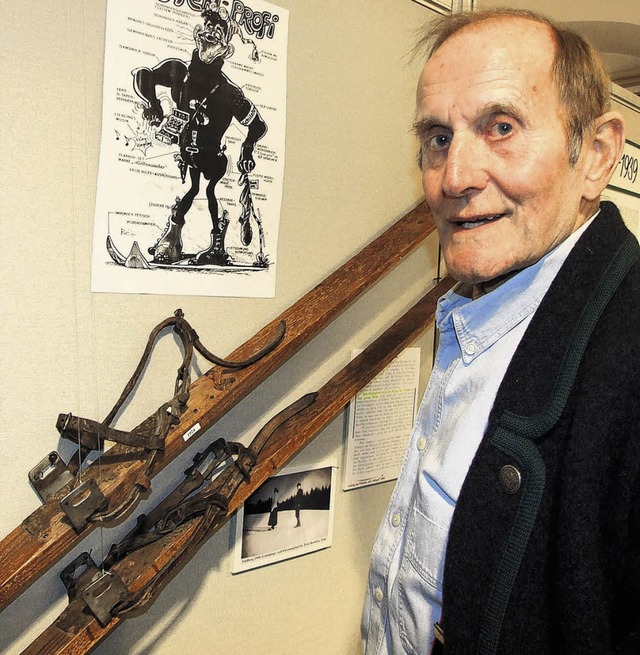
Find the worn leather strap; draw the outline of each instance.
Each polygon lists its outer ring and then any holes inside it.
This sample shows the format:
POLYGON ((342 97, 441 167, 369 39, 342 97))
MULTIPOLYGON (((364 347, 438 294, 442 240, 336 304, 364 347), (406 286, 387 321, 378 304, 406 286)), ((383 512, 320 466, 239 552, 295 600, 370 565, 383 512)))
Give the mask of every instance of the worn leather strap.
POLYGON ((80 482, 80 470, 87 455, 93 450, 102 449, 105 440, 139 448, 145 464, 128 495, 115 507, 108 506, 106 510, 91 515, 88 520, 95 523, 112 521, 125 514, 150 487, 150 474, 157 452, 163 450, 166 437, 172 427, 178 423, 188 401, 191 382, 190 371, 194 349, 212 364, 231 369, 242 369, 256 362, 274 349, 285 337, 286 327, 282 321, 273 340, 248 358, 238 361, 226 360, 215 355, 202 344, 197 333, 184 317, 182 310, 177 309, 173 316, 160 322, 150 333, 144 351, 136 368, 117 401, 105 419, 101 422, 65 414, 59 415, 57 427, 62 437, 79 444, 79 448, 69 467, 76 478, 75 488, 80 482), (111 424, 134 391, 147 365, 158 337, 166 328, 173 328, 181 343, 183 350, 182 362, 178 369, 174 387, 174 396, 154 413, 135 428, 128 432, 112 428, 111 424))

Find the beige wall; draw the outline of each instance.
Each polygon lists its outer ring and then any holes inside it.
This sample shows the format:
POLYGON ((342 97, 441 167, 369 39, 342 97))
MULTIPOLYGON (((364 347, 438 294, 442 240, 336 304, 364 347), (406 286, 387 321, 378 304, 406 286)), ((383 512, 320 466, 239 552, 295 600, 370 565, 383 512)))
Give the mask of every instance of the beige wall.
POLYGON ((637 0, 619 0, 612 2, 605 0, 584 0, 578 3, 561 0, 476 0, 476 6, 480 9, 507 6, 512 8, 538 11, 560 21, 607 21, 638 22, 638 5, 637 0))
POLYGON ((640 143, 640 99, 637 95, 633 94, 617 85, 613 85, 612 92, 613 108, 621 113, 625 121, 626 133, 627 138, 635 142, 636 144, 640 143))
MULTIPOLYGON (((130 375, 152 326, 181 306, 209 349, 226 355, 374 237, 420 199, 420 184, 414 166, 415 146, 411 134, 415 72, 405 58, 415 28, 430 12, 409 0, 393 4, 382 0, 280 0, 279 5, 290 10, 286 171, 280 234, 276 298, 268 300, 90 294, 90 252, 100 129, 105 0, 0 1, 3 45, 1 169, 2 271, 2 327, 0 341, 4 374, 0 410, 0 498, 0 537, 5 535, 39 504, 27 481, 27 471, 51 450, 61 447, 54 426, 58 412, 67 411, 97 419, 103 418, 130 375)), ((214 653, 345 654, 359 652, 358 625, 371 543, 392 486, 387 484, 337 495, 333 548, 238 576, 230 576, 230 527, 213 537, 174 581, 145 616, 126 622, 97 653, 214 653)), ((348 361, 350 348, 363 346, 417 300, 433 275, 435 243, 433 239, 198 441, 201 448, 215 437, 248 440, 269 417, 299 395, 318 387, 348 361)), ((97 532, 0 615, 0 653, 19 653, 66 605, 58 570, 81 550, 91 548, 98 559, 128 526, 97 532)), ((158 351, 158 364, 121 425, 132 426, 170 396, 177 355, 166 337, 158 351)), ((310 463, 323 456, 341 456, 343 425, 340 415, 295 462, 310 463)), ((155 501, 179 478, 193 452, 154 481, 155 501)), ((430 362, 430 338, 422 340, 424 362, 430 362)))

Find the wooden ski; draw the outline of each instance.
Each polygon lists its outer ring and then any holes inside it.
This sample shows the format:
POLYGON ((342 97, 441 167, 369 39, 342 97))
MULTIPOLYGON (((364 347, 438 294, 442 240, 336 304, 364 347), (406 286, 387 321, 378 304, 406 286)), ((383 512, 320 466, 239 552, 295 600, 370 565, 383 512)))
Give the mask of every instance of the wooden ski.
MULTIPOLYGON (((246 451, 239 454, 235 464, 229 466, 213 480, 207 490, 209 499, 216 495, 218 500, 168 534, 119 558, 108 555, 101 570, 93 565, 77 579, 80 584, 70 589, 70 603, 63 613, 24 651, 23 655, 80 655, 91 651, 131 615, 136 615, 148 608, 159 592, 191 558, 206 540, 217 531, 255 490, 283 466, 319 433, 353 397, 422 332, 433 322, 437 299, 452 286, 453 280, 447 278, 440 282, 392 326, 315 393, 304 396, 275 417, 259 432, 246 451), (94 608, 95 601, 101 599, 106 601, 94 608), (249 477, 244 469, 250 468, 249 477)), ((194 466, 203 461, 202 457, 194 459, 194 466)))
MULTIPOLYGON (((157 451, 152 467, 145 467, 140 458, 140 449, 118 444, 111 448, 82 473, 85 481, 94 485, 110 502, 117 504, 137 485, 142 487, 204 432, 306 344, 358 297, 418 246, 435 228, 433 219, 423 202, 408 213, 231 354, 228 359, 237 360, 249 358, 258 351, 264 350, 285 327, 284 337, 275 348, 250 367, 238 370, 214 366, 190 385, 187 405, 177 424, 170 429, 164 442, 164 450, 157 451)), ((71 487, 67 486, 49 498, 20 525, 0 542, 0 611, 91 532, 95 526, 91 523, 74 528, 59 503, 71 487)))

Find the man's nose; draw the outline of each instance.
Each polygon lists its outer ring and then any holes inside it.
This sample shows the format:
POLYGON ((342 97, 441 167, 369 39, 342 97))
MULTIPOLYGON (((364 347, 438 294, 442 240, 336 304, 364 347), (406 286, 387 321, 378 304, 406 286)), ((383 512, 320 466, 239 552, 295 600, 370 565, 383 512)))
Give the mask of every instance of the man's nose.
POLYGON ((464 196, 476 190, 480 190, 486 186, 488 178, 486 170, 486 153, 484 149, 484 144, 474 135, 464 135, 459 133, 454 135, 449 146, 442 185, 445 195, 456 197, 464 196))

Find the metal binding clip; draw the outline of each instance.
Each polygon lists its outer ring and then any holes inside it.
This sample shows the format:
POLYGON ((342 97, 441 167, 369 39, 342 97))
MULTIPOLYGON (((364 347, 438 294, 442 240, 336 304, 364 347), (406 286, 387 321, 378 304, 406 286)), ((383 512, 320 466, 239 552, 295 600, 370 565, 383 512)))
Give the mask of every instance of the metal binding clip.
POLYGON ((96 482, 93 478, 89 478, 81 484, 63 498, 60 502, 60 506, 71 522, 75 530, 79 531, 87 525, 89 517, 95 512, 105 507, 108 502, 96 482))
POLYGON ((43 503, 68 484, 72 483, 74 479, 74 475, 69 471, 67 466, 56 451, 52 451, 33 468, 28 472, 28 477, 34 489, 43 503))
POLYGON ((102 627, 104 627, 111 621, 112 617, 111 610, 119 603, 128 596, 128 591, 119 576, 115 573, 111 571, 106 571, 86 587, 82 592, 83 599, 102 627))

